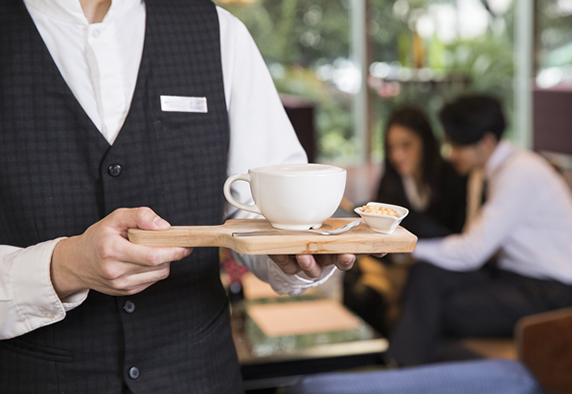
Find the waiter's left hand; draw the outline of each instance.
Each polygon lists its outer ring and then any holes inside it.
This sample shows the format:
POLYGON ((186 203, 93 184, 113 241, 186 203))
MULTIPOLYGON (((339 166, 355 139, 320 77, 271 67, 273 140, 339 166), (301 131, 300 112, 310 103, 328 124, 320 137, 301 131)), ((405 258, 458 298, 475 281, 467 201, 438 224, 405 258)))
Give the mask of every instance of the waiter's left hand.
POLYGON ((299 255, 270 255, 269 257, 288 275, 294 275, 303 272, 310 278, 315 278, 319 277, 324 267, 331 265, 336 265, 337 268, 343 271, 349 270, 353 267, 356 257, 354 254, 322 254, 318 255, 304 254, 299 255))

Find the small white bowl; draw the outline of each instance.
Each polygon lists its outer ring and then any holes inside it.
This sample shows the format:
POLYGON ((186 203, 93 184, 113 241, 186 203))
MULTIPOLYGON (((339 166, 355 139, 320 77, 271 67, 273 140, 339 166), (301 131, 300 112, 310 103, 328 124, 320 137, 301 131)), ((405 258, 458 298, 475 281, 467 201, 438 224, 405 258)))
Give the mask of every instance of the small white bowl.
POLYGON ((365 213, 362 211, 362 207, 355 208, 354 211, 361 216, 366 223, 373 231, 385 234, 392 234, 404 218, 408 215, 409 211, 403 207, 389 204, 370 202, 366 206, 379 206, 393 209, 399 217, 369 213, 365 213))

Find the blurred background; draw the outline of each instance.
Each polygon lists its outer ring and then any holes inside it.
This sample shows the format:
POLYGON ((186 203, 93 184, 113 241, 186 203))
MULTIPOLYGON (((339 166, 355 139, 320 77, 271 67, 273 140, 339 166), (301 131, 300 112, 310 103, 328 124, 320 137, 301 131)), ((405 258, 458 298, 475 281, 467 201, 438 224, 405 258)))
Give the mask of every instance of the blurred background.
POLYGON ((255 0, 216 0, 217 4, 227 9, 245 23, 261 51, 296 130, 312 161, 336 164, 348 169, 348 186, 346 197, 354 201, 364 201, 370 197, 382 171, 383 149, 382 133, 389 113, 404 103, 418 105, 429 113, 438 135, 441 131, 435 117, 443 103, 464 92, 485 92, 495 94, 502 100, 510 123, 507 136, 518 145, 539 151, 552 160, 566 174, 571 167, 572 143, 571 127, 572 109, 572 0, 255 0))
MULTIPOLYGON (((342 212, 352 214, 352 206, 375 200, 384 162, 383 134, 389 117, 400 105, 414 105, 427 112, 438 139, 443 136, 437 117, 443 105, 464 93, 482 92, 495 95, 502 101, 508 122, 507 138, 520 147, 537 151, 551 161, 572 186, 572 0, 216 0, 217 4, 233 13, 246 25, 264 57, 292 124, 311 161, 338 165, 349 170, 342 212)), ((298 297, 277 297, 269 287, 232 261, 228 251, 223 251, 223 275, 233 302, 233 330, 246 390, 249 394, 277 393, 276 387, 292 385, 298 375, 323 371, 374 368, 384 364, 381 358, 387 347, 387 340, 369 326, 375 319, 366 322, 354 318, 360 309, 352 308, 343 294, 348 276, 339 272, 325 284, 298 297), (263 325, 251 308, 292 306, 308 307, 326 299, 345 303, 346 320, 340 315, 332 320, 356 323, 351 329, 270 335, 259 328, 263 325)), ((361 290, 376 289, 356 299, 362 302, 368 294, 383 294, 384 299, 372 298, 381 308, 372 308, 366 303, 362 311, 382 310, 389 316, 396 317, 401 286, 405 284, 407 264, 382 264, 362 256, 353 272, 361 290)), ((513 340, 493 340, 468 342, 463 345, 486 357, 516 359, 513 340)), ((321 307, 308 315, 323 322, 328 320, 320 313, 321 307)), ((407 260, 407 255, 394 253, 392 261, 407 260)), ((291 320, 307 323, 298 310, 291 320)), ((279 326, 274 315, 269 320, 279 326)))

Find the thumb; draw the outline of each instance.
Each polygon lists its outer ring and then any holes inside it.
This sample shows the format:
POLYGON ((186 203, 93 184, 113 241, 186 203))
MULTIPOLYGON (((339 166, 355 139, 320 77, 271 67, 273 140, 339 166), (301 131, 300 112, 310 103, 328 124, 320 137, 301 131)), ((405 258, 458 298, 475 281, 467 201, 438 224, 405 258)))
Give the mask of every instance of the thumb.
POLYGON ((165 230, 171 227, 169 223, 158 215, 151 209, 146 207, 139 207, 141 208, 129 209, 119 209, 113 213, 117 216, 115 219, 115 224, 120 228, 137 228, 145 230, 165 230))

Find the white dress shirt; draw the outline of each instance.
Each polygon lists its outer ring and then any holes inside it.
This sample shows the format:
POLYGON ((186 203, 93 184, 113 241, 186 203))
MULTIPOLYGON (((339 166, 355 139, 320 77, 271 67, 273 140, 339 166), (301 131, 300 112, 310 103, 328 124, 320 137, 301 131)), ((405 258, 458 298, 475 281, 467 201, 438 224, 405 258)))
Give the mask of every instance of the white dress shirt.
MULTIPOLYGON (((84 110, 109 143, 113 144, 124 122, 130 107, 143 50, 146 12, 144 3, 140 0, 114 0, 102 23, 89 24, 77 0, 25 0, 26 6, 59 71, 84 110)), ((307 158, 291 126, 261 55, 244 25, 229 13, 217 7, 220 26, 223 79, 231 132, 227 174, 246 173, 249 168, 264 165, 291 162, 306 162, 307 158)), ((23 249, 0 244, 0 339, 11 338, 64 319, 66 311, 78 306, 87 298, 87 291, 67 297, 63 303, 57 296, 50 281, 50 263, 53 250, 60 238, 23 249)), ((266 256, 247 256, 234 253, 234 257, 260 278, 268 282, 280 294, 299 294, 308 288, 321 284, 333 274, 335 267, 327 267, 318 279, 309 279, 303 275, 287 276, 266 256)), ((245 182, 233 183, 233 194, 240 202, 252 203, 249 187, 245 182)), ((238 211, 227 203, 225 210, 225 217, 254 217, 250 213, 238 211)))
POLYGON ((486 202, 477 216, 472 222, 466 232, 458 235, 452 235, 439 240, 419 240, 413 255, 418 259, 427 261, 446 269, 457 271, 465 271, 479 269, 491 256, 500 251, 498 262, 500 268, 533 278, 553 279, 568 284, 572 284, 572 196, 569 188, 562 177, 539 155, 529 151, 519 150, 506 141, 501 141, 485 165, 484 174, 488 184, 486 202))

